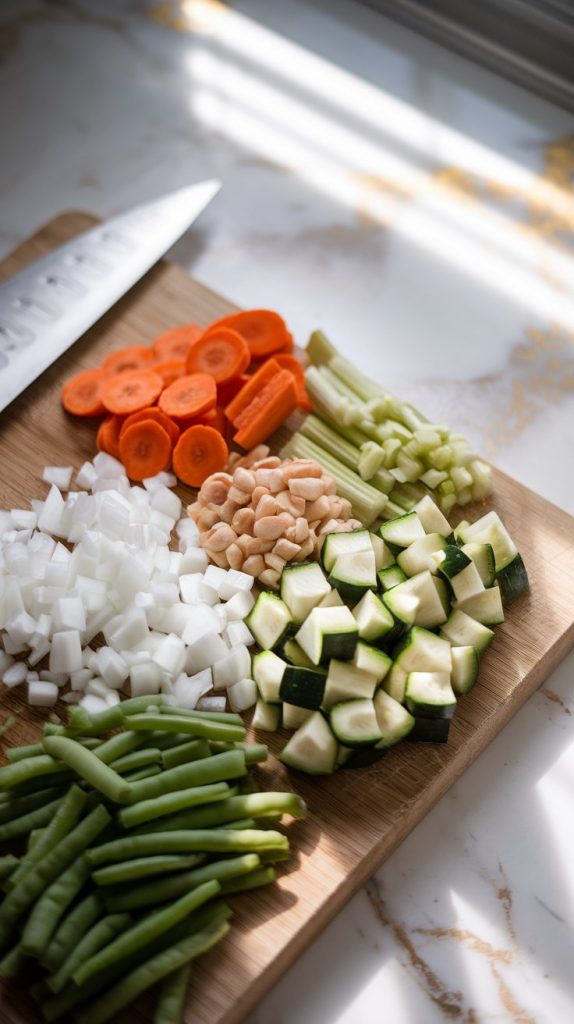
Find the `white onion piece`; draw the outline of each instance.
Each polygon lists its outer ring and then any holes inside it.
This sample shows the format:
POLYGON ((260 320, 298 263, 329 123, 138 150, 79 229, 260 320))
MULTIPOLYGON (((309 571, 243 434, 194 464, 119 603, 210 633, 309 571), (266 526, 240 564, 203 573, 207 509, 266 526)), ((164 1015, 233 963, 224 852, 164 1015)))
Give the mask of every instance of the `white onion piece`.
POLYGON ((61 491, 68 491, 70 486, 73 471, 73 467, 69 466, 66 467, 48 466, 43 469, 42 479, 46 482, 57 487, 61 491))
POLYGON ((247 616, 254 606, 255 599, 250 591, 243 590, 237 593, 225 603, 225 608, 228 621, 241 621, 247 616))
POLYGON ((28 686, 28 703, 32 706, 53 706, 57 701, 59 694, 58 687, 52 683, 39 680, 30 682, 28 686))
POLYGON ((248 674, 251 668, 251 659, 248 650, 243 644, 239 644, 230 651, 213 665, 213 674, 214 688, 219 689, 228 688, 245 678, 248 674))

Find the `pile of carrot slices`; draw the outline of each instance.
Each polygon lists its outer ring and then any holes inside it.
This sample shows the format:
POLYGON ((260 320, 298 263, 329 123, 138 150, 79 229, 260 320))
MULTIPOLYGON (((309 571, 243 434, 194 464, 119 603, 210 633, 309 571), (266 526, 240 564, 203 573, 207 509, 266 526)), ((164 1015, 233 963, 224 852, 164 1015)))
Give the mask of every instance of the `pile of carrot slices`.
POLYGON ((293 339, 282 317, 270 310, 259 309, 233 313, 203 328, 195 324, 180 325, 159 335, 150 346, 134 345, 107 354, 100 367, 78 373, 65 383, 60 396, 65 411, 76 416, 102 418, 97 433, 97 447, 121 460, 131 480, 141 481, 171 467, 182 482, 198 488, 206 478, 225 467, 231 442, 247 450, 266 440, 297 407, 307 410, 311 408, 305 389, 303 364, 293 353, 293 339))

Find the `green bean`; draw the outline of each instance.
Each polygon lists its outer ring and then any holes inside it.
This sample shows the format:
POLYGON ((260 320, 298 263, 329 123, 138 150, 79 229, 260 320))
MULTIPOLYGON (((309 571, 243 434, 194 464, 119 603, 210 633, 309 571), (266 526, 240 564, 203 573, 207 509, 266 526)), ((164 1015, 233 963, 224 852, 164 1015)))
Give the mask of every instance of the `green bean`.
POLYGON ((264 867, 244 876, 230 879, 221 883, 221 889, 224 894, 230 894, 261 887, 273 883, 276 879, 277 875, 273 867, 264 867))
MULTIPOLYGON (((15 798, 40 793, 50 789, 57 788, 66 791, 73 782, 77 780, 73 772, 67 768, 63 768, 61 771, 47 774, 46 776, 39 776, 28 779, 14 787, 10 792, 15 798)), ((17 762, 17 764, 22 764, 25 762, 17 762)))
POLYGON ((150 800, 144 800, 121 809, 117 813, 117 820, 122 827, 127 829, 164 816, 172 814, 179 810, 214 801, 223 800, 230 795, 230 787, 224 782, 218 782, 210 785, 193 787, 186 789, 174 791, 150 800))
POLYGON ((0 842, 4 842, 27 834, 37 828, 48 825, 56 811, 61 801, 61 796, 56 799, 51 800, 47 803, 43 803, 30 812, 15 818, 0 825, 0 842))
POLYGON ((243 739, 245 735, 245 727, 233 724, 221 723, 195 718, 181 717, 174 714, 170 715, 158 713, 154 714, 141 714, 129 716, 124 723, 125 729, 130 731, 149 730, 154 730, 183 733, 202 738, 232 742, 243 739))
POLYGON ((261 788, 257 780, 252 772, 249 772, 247 776, 240 780, 238 787, 238 795, 246 795, 260 792, 261 788))
POLYGON ((74 828, 78 822, 88 800, 87 794, 74 784, 62 800, 52 820, 43 831, 41 837, 25 855, 10 881, 10 888, 20 883, 22 879, 44 856, 50 849, 74 828))
POLYGON ((125 700, 118 705, 121 709, 124 716, 130 716, 134 714, 138 714, 144 712, 151 707, 158 708, 165 704, 165 696, 159 695, 135 697, 125 700))
POLYGON ((210 742, 210 747, 213 753, 223 752, 230 749, 240 749, 244 751, 246 760, 246 764, 250 765, 266 761, 268 756, 268 748, 266 744, 250 744, 238 742, 232 744, 212 741, 214 742, 210 742))
POLYGON ((41 957, 42 964, 49 970, 53 972, 65 961, 82 937, 102 915, 104 910, 104 905, 98 893, 91 892, 69 912, 60 923, 56 932, 41 957))
POLYGON ((146 857, 142 857, 109 865, 93 872, 92 877, 94 882, 101 886, 119 884, 148 876, 186 870, 196 865, 199 858, 194 855, 169 854, 146 857))
POLYGON ((84 935, 57 972, 47 979, 47 984, 55 994, 60 993, 75 972, 79 967, 106 946, 120 933, 126 930, 133 921, 129 914, 116 914, 107 916, 100 920, 84 935))
MULTIPOLYGON (((285 813, 295 818, 303 818, 306 813, 306 804, 297 794, 279 791, 258 793, 234 796, 216 803, 211 806, 202 807, 189 811, 186 818, 185 828, 208 828, 234 821, 248 816, 255 818, 280 816, 285 813)), ((124 814, 132 808, 127 808, 119 814, 124 814)))
POLYGON ((11 854, 0 857, 0 884, 6 882, 18 868, 20 862, 18 858, 11 854))
POLYGON ((99 746, 96 755, 98 759, 108 764, 142 746, 145 739, 136 733, 128 733, 122 732, 114 735, 99 746))
POLYGON ((65 725, 53 723, 48 721, 44 726, 43 732, 44 736, 53 735, 66 735, 67 731, 65 725))
POLYGON ((30 852, 38 843, 45 832, 45 828, 38 828, 30 832, 28 836, 27 847, 27 852, 30 852))
POLYGON ((211 752, 207 741, 203 739, 195 739, 164 751, 162 754, 162 761, 164 768, 168 769, 191 761, 203 759, 209 757, 211 752))
POLYGON ((39 756, 26 758, 0 768, 0 789, 9 789, 33 779, 51 774, 59 773, 66 767, 58 760, 46 753, 39 756))
POLYGON ((12 763, 26 758, 41 755, 45 752, 41 743, 36 743, 34 744, 24 745, 16 747, 10 748, 6 751, 7 760, 12 763))
POLYGON ((260 856, 262 864, 273 864, 289 860, 290 858, 290 853, 288 848, 283 850, 271 850, 261 851, 260 856))
POLYGON ((71 706, 68 717, 68 731, 85 736, 96 736, 110 731, 122 725, 123 717, 120 704, 116 704, 92 716, 83 708, 79 706, 71 706))
POLYGON ((94 753, 84 748, 75 740, 69 738, 53 736, 44 738, 44 746, 48 753, 58 757, 81 777, 110 800, 119 803, 126 801, 130 793, 130 785, 110 767, 98 759, 94 753))
POLYGON ((141 749, 133 751, 125 755, 110 763, 112 769, 120 774, 148 766, 151 764, 160 764, 162 759, 161 753, 159 749, 150 747, 145 747, 141 749))
POLYGON ((239 819, 222 825, 216 826, 219 829, 225 830, 238 831, 257 828, 257 824, 254 818, 247 818, 243 819, 239 819))
POLYGON ((162 983, 156 1006, 154 1018, 154 1024, 182 1024, 191 967, 191 963, 187 963, 165 977, 162 983))
POLYGON ((188 734, 153 731, 149 733, 144 732, 136 733, 132 733, 129 735, 139 735, 142 739, 144 745, 151 745, 163 751, 177 747, 184 743, 190 742, 188 734))
POLYGON ((221 882, 257 870, 261 865, 260 857, 256 854, 244 854, 244 855, 212 861, 188 872, 167 877, 163 879, 134 886, 115 893, 104 893, 106 908, 111 912, 136 910, 178 898, 202 883, 214 879, 221 882))
POLYGON ((224 753, 176 767, 163 772, 156 778, 132 784, 126 801, 131 804, 144 800, 154 799, 167 793, 190 787, 199 786, 240 777, 246 774, 244 755, 238 750, 224 753))
POLYGON ((101 806, 96 808, 53 848, 37 866, 36 870, 25 877, 17 888, 11 891, 0 906, 0 949, 5 946, 11 935, 12 930, 24 913, 41 895, 84 851, 103 830, 112 819, 105 807, 101 806))
POLYGON ((154 776, 161 774, 162 769, 157 763, 156 765, 152 765, 126 773, 123 777, 129 783, 135 783, 154 776))
POLYGON ((222 939, 229 929, 229 924, 215 915, 212 922, 199 931, 143 963, 92 1003, 83 1008, 80 1015, 83 1024, 105 1024, 127 1005, 143 992, 196 957, 206 952, 222 939))
POLYGON ((228 712, 206 711, 199 711, 195 709, 189 709, 174 707, 164 703, 161 708, 161 713, 171 714, 185 717, 196 718, 203 720, 218 722, 226 724, 233 724, 245 728, 243 720, 238 713, 228 712))
POLYGON ((5 979, 15 978, 21 971, 25 963, 26 957, 21 942, 13 946, 0 962, 0 978, 5 979))
POLYGON ((17 720, 15 716, 10 715, 0 724, 0 736, 5 735, 8 730, 13 727, 17 720))
MULTIPOLYGON (((90 874, 88 865, 84 857, 80 857, 62 872, 45 890, 32 908, 25 925, 22 935, 22 944, 25 954, 38 958, 46 948, 65 912, 82 889, 90 874)), ((25 878, 21 884, 25 884, 25 878)))
MULTIPOLYGON (((212 852, 258 852, 266 850, 281 851, 289 849, 287 837, 274 830, 254 830, 236 831, 212 830, 194 830, 154 833, 116 839, 89 850, 86 855, 92 868, 109 862, 165 853, 212 852)), ((0 907, 0 921, 2 911, 0 907)))
POLYGON ((101 950, 88 959, 72 973, 72 977, 76 984, 82 985, 94 975, 117 962, 143 946, 184 919, 194 910, 214 897, 221 890, 218 881, 213 880, 205 883, 168 906, 146 916, 101 950))

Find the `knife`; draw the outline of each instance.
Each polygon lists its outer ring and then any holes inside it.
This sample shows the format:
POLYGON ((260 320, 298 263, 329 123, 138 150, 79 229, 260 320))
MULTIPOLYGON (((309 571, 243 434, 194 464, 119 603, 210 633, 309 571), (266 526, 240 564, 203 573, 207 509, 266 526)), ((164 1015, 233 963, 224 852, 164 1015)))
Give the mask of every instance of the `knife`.
POLYGON ((22 270, 0 286, 0 412, 126 293, 176 241, 196 219, 222 186, 214 179, 180 189, 152 202, 138 206, 87 231, 22 270))

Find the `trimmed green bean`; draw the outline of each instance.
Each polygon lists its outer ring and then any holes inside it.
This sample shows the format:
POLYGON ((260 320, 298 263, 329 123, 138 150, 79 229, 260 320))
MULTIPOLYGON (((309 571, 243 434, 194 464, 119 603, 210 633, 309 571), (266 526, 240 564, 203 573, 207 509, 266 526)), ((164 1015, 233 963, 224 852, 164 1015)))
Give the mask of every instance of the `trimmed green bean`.
POLYGON ((146 916, 85 962, 73 972, 72 976, 77 985, 82 985, 99 972, 116 963, 150 942, 159 935, 176 925, 193 911, 213 898, 221 890, 218 881, 213 880, 205 883, 168 906, 146 916))
POLYGON ((177 747, 184 743, 190 742, 188 734, 153 731, 149 733, 142 732, 130 734, 141 736, 144 744, 153 746, 163 751, 177 747))
POLYGON ((112 769, 98 758, 94 753, 82 747, 76 740, 65 737, 54 737, 44 738, 44 746, 48 753, 52 754, 70 767, 82 778, 111 801, 119 803, 125 802, 128 798, 130 793, 130 785, 112 769))
POLYGON ((57 972, 47 979, 47 983, 53 993, 58 994, 65 986, 78 968, 111 942, 118 934, 126 930, 133 921, 129 914, 116 914, 107 916, 95 923, 91 929, 84 935, 57 972))
POLYGON ((64 725, 50 722, 46 722, 44 726, 43 732, 44 736, 53 735, 66 735, 67 731, 66 727, 64 725))
POLYGON ((165 771, 155 778, 132 784, 126 802, 133 804, 143 800, 154 799, 167 793, 195 786, 201 786, 240 777, 246 774, 245 760, 242 751, 231 751, 176 767, 165 771))
POLYGON ((290 852, 288 848, 283 850, 273 850, 261 851, 260 857, 262 864, 273 864, 289 860, 290 858, 290 852))
POLYGON ((204 711, 193 709, 178 708, 164 703, 161 708, 161 713, 170 714, 185 717, 195 718, 227 724, 234 724, 245 728, 243 720, 238 713, 230 712, 204 711))
POLYGON ((53 972, 65 961, 82 937, 102 915, 104 911, 104 906, 100 895, 96 892, 90 893, 69 912, 60 923, 48 946, 44 951, 41 958, 42 964, 49 970, 53 972))
POLYGON ((162 983, 155 1010, 154 1024, 182 1024, 187 992, 191 970, 191 963, 186 963, 165 978, 162 983))
POLYGON ((28 851, 22 860, 19 867, 14 873, 10 881, 10 888, 20 883, 22 879, 56 844, 76 826, 88 800, 87 794, 74 784, 60 803, 54 816, 39 838, 28 851))
POLYGON ((13 946, 0 962, 0 978, 5 979, 15 978, 21 971, 25 963, 26 957, 21 942, 13 946))
POLYGON ((162 761, 164 768, 169 769, 178 765, 209 757, 211 753, 209 745, 205 739, 195 739, 166 750, 162 753, 162 761))
POLYGON ((249 772, 247 776, 241 780, 238 785, 238 795, 246 795, 260 792, 261 788, 257 780, 252 772, 249 772))
POLYGON ((232 742, 242 740, 245 735, 245 727, 236 725, 182 716, 157 713, 153 714, 135 714, 126 718, 124 728, 131 731, 154 730, 183 733, 206 739, 232 742))
MULTIPOLYGON (((45 890, 32 908, 22 932, 22 944, 25 954, 39 958, 46 948, 65 912, 79 894, 90 875, 89 867, 84 857, 79 857, 62 872, 45 890)), ((22 886, 30 875, 21 881, 22 886)))
POLYGON ((68 716, 68 731, 85 736, 97 736, 110 731, 122 725, 123 717, 120 704, 116 704, 92 716, 83 708, 77 705, 70 708, 68 716))
POLYGON ((43 804, 32 811, 6 822, 0 826, 0 842, 4 842, 27 834, 33 830, 48 825, 56 811, 62 798, 60 797, 43 804))
POLYGON ((28 837, 27 846, 27 852, 29 852, 35 847, 42 837, 45 832, 45 828, 38 828, 29 833, 28 837))
POLYGON ((178 898, 202 883, 215 879, 221 882, 257 870, 261 865, 260 857, 256 854, 244 854, 244 855, 212 861, 191 871, 155 881, 133 886, 115 893, 104 893, 106 908, 111 912, 137 910, 178 898))
POLYGON ((20 862, 18 858, 11 854, 10 854, 0 857, 0 884, 6 882, 18 868, 20 862))
MULTIPOLYGON (((43 793, 47 790, 56 788, 61 789, 65 792, 67 789, 76 779, 73 772, 67 768, 58 772, 50 773, 45 776, 39 776, 26 780, 20 784, 16 785, 10 792, 15 798, 28 795, 43 793)), ((18 762, 19 765, 24 762, 18 762)))
POLYGON ((25 912, 41 895, 87 848, 112 819, 105 807, 101 806, 96 808, 67 835, 56 846, 37 866, 36 870, 27 875, 19 886, 11 891, 0 906, 0 950, 9 941, 13 929, 25 912))
POLYGON ((238 831, 257 828, 257 824, 254 818, 246 818, 244 819, 239 819, 216 827, 223 830, 227 830, 238 831))
MULTIPOLYGON (((215 803, 211 806, 201 807, 189 811, 186 816, 185 828, 209 828, 238 820, 245 817, 259 818, 264 817, 280 817, 284 813, 296 818, 303 818, 306 813, 306 804, 297 794, 279 791, 257 793, 233 796, 215 803)), ((121 815, 132 808, 126 808, 121 815)))
POLYGON ((119 774, 121 774, 154 764, 160 764, 162 760, 160 749, 149 747, 133 751, 111 762, 110 767, 119 774))
POLYGON ((230 894, 261 887, 273 883, 277 876, 274 867, 263 867, 247 875, 230 879, 221 883, 221 889, 224 894, 230 894))
POLYGON ((98 759, 108 764, 130 753, 144 744, 144 738, 136 733, 128 733, 122 732, 114 735, 107 740, 101 743, 97 750, 96 755, 98 759))
POLYGON ((229 924, 218 916, 214 915, 212 922, 199 931, 143 963, 92 1003, 81 1009, 82 1024, 104 1024, 146 990, 196 957, 206 952, 225 936, 229 929, 229 924))
POLYGON ((21 784, 40 777, 43 778, 47 775, 60 773, 66 768, 60 761, 46 753, 40 756, 25 758, 0 768, 0 789, 9 789, 21 784))
POLYGON ((171 792, 150 800, 144 800, 121 809, 116 813, 117 820, 122 827, 128 829, 149 821, 169 815, 184 808, 189 808, 201 804, 226 799, 230 794, 230 787, 224 782, 218 782, 210 785, 193 787, 171 792))
POLYGON ((0 736, 5 735, 9 729, 13 727, 17 720, 14 715, 9 715, 0 725, 0 736))
POLYGON ((161 695, 155 695, 136 697, 130 698, 121 702, 120 707, 124 716, 130 716, 134 714, 138 714, 146 711, 146 709, 151 707, 158 708, 165 704, 165 696, 161 695))
POLYGON ((162 770, 160 765, 156 764, 157 765, 152 765, 126 773, 123 777, 129 783, 135 783, 160 774, 162 770))
POLYGON ((92 879, 98 885, 102 886, 119 884, 149 876, 185 870, 194 867, 200 859, 194 855, 168 854, 146 857, 142 857, 105 866, 92 873, 92 879))
POLYGON ((17 796, 12 790, 1 794, 5 798, 0 804, 0 826, 5 823, 14 819, 20 817, 45 805, 46 802, 54 799, 64 794, 65 790, 61 787, 52 787, 51 789, 33 793, 22 796, 17 796))
MULTIPOLYGON (((275 830, 261 830, 229 831, 214 829, 212 830, 192 830, 145 834, 113 840, 89 850, 86 855, 92 868, 106 863, 157 854, 199 852, 258 852, 266 850, 277 851, 289 850, 288 838, 275 830)), ((0 907, 0 920, 3 911, 0 907)))
POLYGON ((20 760, 41 755, 45 752, 41 743, 36 743, 34 744, 24 745, 16 747, 10 748, 5 752, 9 762, 13 763, 20 760))
POLYGON ((246 764, 250 765, 265 762, 268 757, 268 748, 266 744, 252 744, 237 742, 232 744, 213 741, 214 742, 210 742, 210 747, 213 753, 217 753, 232 749, 240 749, 244 751, 246 760, 246 764))

